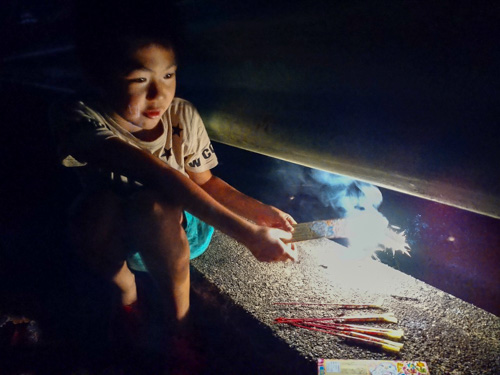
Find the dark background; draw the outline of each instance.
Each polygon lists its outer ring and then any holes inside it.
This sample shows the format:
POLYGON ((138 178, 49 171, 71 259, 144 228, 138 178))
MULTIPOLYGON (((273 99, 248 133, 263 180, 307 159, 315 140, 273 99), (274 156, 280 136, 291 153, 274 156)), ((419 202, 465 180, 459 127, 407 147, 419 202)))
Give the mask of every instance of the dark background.
MULTIPOLYGON (((284 103, 297 102, 298 106, 290 109, 291 115, 315 118, 307 126, 339 132, 361 147, 384 144, 390 157, 393 143, 411 149, 418 143, 421 154, 414 160, 438 174, 445 169, 464 164, 478 177, 477 185, 498 195, 498 53, 495 29, 498 24, 498 5, 493 2, 428 1, 383 2, 361 1, 338 2, 230 1, 178 1, 186 17, 190 51, 179 71, 178 95, 192 101, 204 113, 230 93, 249 93, 257 102, 281 98, 284 103), (323 119, 348 119, 341 128, 330 130, 323 119), (276 19, 282 20, 283 28, 273 26, 276 19)), ((1 57, 0 85, 2 125, 1 172, 0 313, 14 313, 41 316, 53 325, 72 324, 70 319, 60 319, 60 314, 70 314, 79 308, 76 299, 87 293, 89 278, 69 253, 63 229, 66 209, 79 189, 75 176, 57 165, 54 142, 49 130, 47 111, 50 105, 83 85, 72 47, 71 24, 71 1, 2 1, 0 5, 1 57)), ((499 239, 499 220, 383 189, 384 201, 380 209, 390 222, 407 230, 413 257, 381 255, 382 261, 499 316, 500 312, 499 239)), ((322 206, 307 185, 296 182, 292 190, 275 172, 287 168, 286 163, 219 144, 214 144, 221 164, 213 171, 244 192, 288 211, 299 221, 328 217, 328 209, 322 206), (302 201, 290 200, 292 192, 302 201), (315 212, 303 207, 317 207, 315 212)))

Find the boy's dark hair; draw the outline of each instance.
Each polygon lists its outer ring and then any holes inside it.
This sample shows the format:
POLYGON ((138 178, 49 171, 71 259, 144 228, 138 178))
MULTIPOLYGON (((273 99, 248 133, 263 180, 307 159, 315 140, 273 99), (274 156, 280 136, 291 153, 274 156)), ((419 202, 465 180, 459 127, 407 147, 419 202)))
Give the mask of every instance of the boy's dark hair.
POLYGON ((77 55, 84 73, 94 85, 104 86, 110 77, 127 69, 127 57, 130 53, 139 48, 151 44, 157 44, 173 50, 178 61, 180 57, 181 34, 182 24, 178 10, 171 0, 137 0, 130 2, 119 0, 77 0, 75 8, 75 40, 77 55))

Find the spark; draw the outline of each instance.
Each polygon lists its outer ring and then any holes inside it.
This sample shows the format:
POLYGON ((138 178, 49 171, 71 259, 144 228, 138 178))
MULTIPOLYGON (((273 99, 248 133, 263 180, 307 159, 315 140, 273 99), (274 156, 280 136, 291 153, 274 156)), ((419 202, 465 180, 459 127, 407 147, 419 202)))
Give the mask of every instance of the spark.
POLYGON ((391 250, 394 256, 396 252, 400 252, 408 256, 411 249, 407 242, 405 231, 400 231, 399 227, 389 225, 388 221, 379 211, 372 209, 373 210, 361 211, 350 217, 346 218, 346 231, 345 236, 349 241, 349 248, 354 252, 353 256, 360 256, 371 253, 372 256, 377 251, 382 251, 391 250))

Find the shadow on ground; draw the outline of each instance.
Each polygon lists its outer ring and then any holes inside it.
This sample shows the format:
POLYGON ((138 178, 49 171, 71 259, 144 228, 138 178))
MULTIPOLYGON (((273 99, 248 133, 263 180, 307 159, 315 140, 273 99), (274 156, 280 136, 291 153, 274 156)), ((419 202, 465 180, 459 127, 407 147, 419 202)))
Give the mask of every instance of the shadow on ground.
MULTIPOLYGON (((117 292, 83 266, 71 253, 62 237, 49 237, 60 231, 54 220, 40 220, 39 224, 13 238, 2 250, 2 282, 0 286, 0 316, 23 316, 36 322, 37 338, 34 342, 11 343, 12 333, 24 325, 4 325, 0 330, 1 374, 73 374, 77 371, 87 374, 160 374, 170 364, 165 359, 168 353, 158 336, 160 329, 158 299, 155 287, 147 274, 138 273, 136 277, 141 298, 146 299, 150 320, 146 329, 151 338, 143 342, 118 342, 111 334, 118 304, 117 292)), ((192 268, 192 313, 197 325, 197 334, 200 340, 194 360, 205 359, 202 374, 269 374, 277 371, 292 374, 314 373, 314 364, 308 362, 286 344, 274 336, 269 328, 261 323, 220 293, 196 270, 192 268)))
MULTIPOLYGON (((101 281, 82 269, 72 266, 73 279, 61 278, 56 285, 49 283, 43 287, 30 285, 14 280, 17 287, 9 290, 2 289, 2 302, 0 309, 5 313, 18 313, 36 321, 39 334, 39 342, 16 345, 11 345, 3 339, 0 348, 2 354, 0 374, 72 374, 76 373, 95 374, 167 374, 171 364, 166 359, 168 350, 156 334, 161 328, 157 323, 159 311, 149 311, 150 320, 147 329, 152 337, 147 343, 117 342, 109 335, 116 307, 110 301, 116 301, 116 294, 101 281)), ((202 361, 201 374, 268 374, 279 372, 290 374, 314 373, 315 367, 285 343, 274 336, 269 328, 258 321, 217 291, 198 271, 192 269, 192 311, 196 324, 198 341, 193 361, 202 361)), ((154 286, 147 275, 138 273, 137 278, 140 290, 145 291, 142 297, 148 299, 150 307, 155 305, 156 295, 154 286)), ((4 338, 9 332, 5 328, 0 331, 4 338)))

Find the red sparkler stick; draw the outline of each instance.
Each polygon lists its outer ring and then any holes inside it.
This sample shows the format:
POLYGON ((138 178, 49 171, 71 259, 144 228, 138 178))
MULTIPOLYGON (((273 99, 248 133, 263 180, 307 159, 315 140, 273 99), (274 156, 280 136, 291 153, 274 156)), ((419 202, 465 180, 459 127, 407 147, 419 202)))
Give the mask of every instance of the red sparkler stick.
MULTIPOLYGON (((333 325, 316 324, 309 322, 307 323, 303 323, 300 325, 304 328, 311 327, 321 329, 327 331, 331 331, 336 332, 341 331, 345 334, 349 336, 360 338, 389 345, 402 347, 403 344, 380 338, 352 330, 346 329, 340 325, 333 324, 333 325)), ((292 323, 292 325, 296 325, 301 323, 292 323)))
MULTIPOLYGON (((386 329, 375 327, 367 327, 355 325, 342 324, 333 322, 331 323, 326 322, 320 323, 306 322, 302 322, 302 324, 319 328, 326 329, 334 329, 342 331, 347 331, 354 332, 376 336, 380 336, 395 339, 400 339, 403 335, 403 330, 394 330, 386 329)), ((293 323, 287 323, 290 324, 295 324, 293 323)))
POLYGON ((314 303, 294 302, 277 302, 272 304, 277 305, 284 305, 307 306, 330 306, 339 308, 352 309, 365 309, 372 308, 383 309, 383 307, 377 304, 350 304, 328 303, 314 303))
POLYGON ((297 324, 301 324, 313 327, 330 330, 338 330, 348 332, 354 332, 367 335, 376 336, 384 336, 392 338, 401 338, 403 334, 401 330, 389 330, 380 328, 368 327, 357 326, 345 324, 322 322, 324 323, 317 323, 308 321, 306 322, 293 322, 287 323, 292 325, 297 324))
POLYGON ((275 319, 276 322, 281 323, 285 323, 291 321, 332 321, 338 323, 361 322, 386 322, 397 323, 397 320, 392 314, 388 313, 386 314, 380 314, 360 316, 341 317, 319 318, 285 318, 281 317, 275 319))
POLYGON ((401 338, 404 334, 403 330, 386 329, 377 327, 367 327, 356 325, 342 324, 338 324, 346 329, 377 336, 380 336, 397 339, 401 338))
POLYGON ((348 339, 357 342, 379 347, 385 350, 393 352, 399 352, 403 345, 404 344, 394 343, 388 340, 383 340, 384 342, 377 340, 374 338, 367 335, 362 335, 368 337, 359 337, 350 333, 344 333, 334 330, 327 330, 313 327, 305 326, 299 323, 291 323, 291 325, 298 327, 325 333, 330 334, 348 339))

